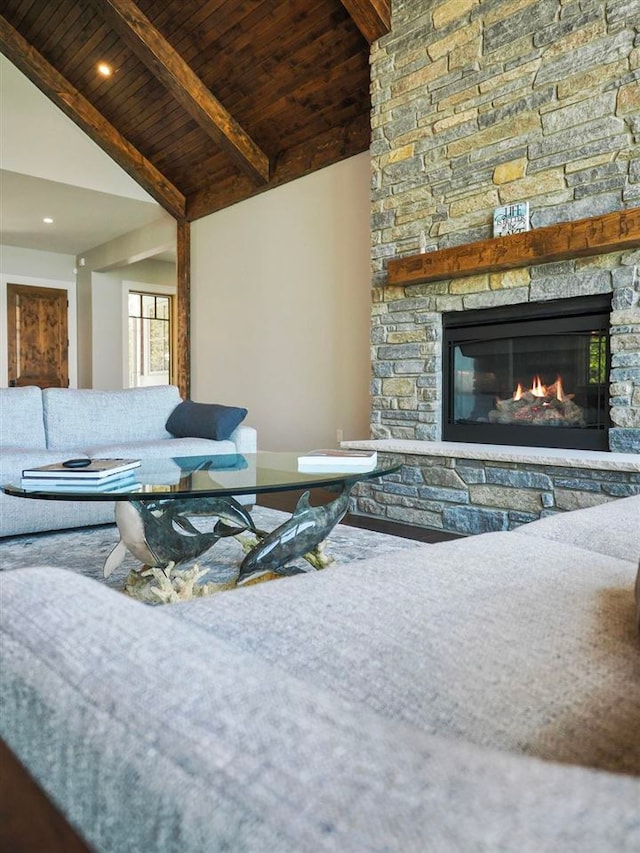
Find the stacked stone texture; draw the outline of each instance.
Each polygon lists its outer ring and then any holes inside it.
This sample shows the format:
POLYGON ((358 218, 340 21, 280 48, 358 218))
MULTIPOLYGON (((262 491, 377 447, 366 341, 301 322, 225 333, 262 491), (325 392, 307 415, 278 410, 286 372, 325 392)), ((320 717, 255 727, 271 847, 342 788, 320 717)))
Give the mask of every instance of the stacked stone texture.
MULTIPOLYGON (((640 206, 640 0, 393 0, 391 33, 377 42, 372 51, 372 265, 373 289, 371 343, 372 377, 372 438, 441 439, 442 313, 611 292, 611 450, 640 452, 640 249, 414 286, 386 286, 387 260, 491 238, 494 207, 519 201, 529 201, 532 228, 640 206)), ((417 511, 416 523, 428 523, 433 511, 411 502, 423 500, 417 494, 404 495, 404 504, 395 504, 399 493, 371 486, 360 510, 378 514, 381 507, 402 506, 417 511), (379 501, 377 513, 366 502, 379 501)), ((539 512, 562 509, 554 496, 552 506, 539 506, 539 512)), ((523 518, 529 511, 502 508, 523 518)), ((416 463, 417 478, 425 467, 416 463)))
POLYGON ((614 499, 640 493, 640 474, 635 472, 596 470, 524 463, 473 460, 424 455, 384 455, 383 459, 402 463, 401 472, 378 481, 358 484, 354 508, 356 512, 410 524, 466 534, 508 530, 554 513, 592 506, 614 499))
POLYGON ((610 450, 640 451, 640 250, 622 253, 611 253, 597 257, 529 267, 498 274, 484 274, 454 280, 395 288, 384 288, 383 300, 374 303, 372 310, 372 436, 376 438, 400 438, 438 441, 441 437, 442 353, 442 312, 496 307, 502 305, 553 300, 579 295, 612 294, 610 337, 611 356, 610 415, 614 426, 609 432, 610 450))
POLYGON ((524 200, 530 201, 533 227, 604 213, 640 203, 640 37, 640 0, 565 2, 561 0, 542 0, 513 2, 456 0, 440 3, 409 0, 393 3, 393 32, 379 41, 372 50, 373 257, 377 283, 384 283, 384 259, 491 237, 491 216, 494 206, 524 200))
POLYGON ((408 287, 385 287, 387 259, 458 245, 491 237, 493 208, 502 204, 528 200, 533 228, 640 205, 640 0, 503 2, 475 0, 448 0, 442 3, 407 0, 393 3, 393 31, 374 46, 372 54, 372 252, 374 285, 371 334, 373 375, 372 436, 434 440, 441 437, 441 312, 613 292, 612 331, 611 450, 640 450, 640 250, 408 287))

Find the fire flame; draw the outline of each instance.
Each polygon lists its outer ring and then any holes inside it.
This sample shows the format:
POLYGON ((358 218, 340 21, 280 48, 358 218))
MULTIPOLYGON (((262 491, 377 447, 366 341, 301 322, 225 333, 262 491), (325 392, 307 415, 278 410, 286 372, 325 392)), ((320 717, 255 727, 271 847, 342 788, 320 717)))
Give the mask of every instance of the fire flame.
MULTIPOLYGON (((560 376, 557 377, 555 383, 549 386, 544 385, 537 374, 532 381, 532 387, 527 391, 536 397, 542 398, 554 396, 561 402, 565 400, 565 396, 562 384, 562 380, 560 376)), ((513 401, 518 401, 522 399, 523 395, 528 392, 523 390, 522 386, 519 382, 513 396, 513 401)))
POLYGON ((535 375, 531 383, 531 387, 525 390, 519 381, 512 397, 505 400, 496 399, 495 408, 488 413, 489 422, 500 424, 530 424, 546 426, 562 426, 578 428, 586 426, 583 408, 574 402, 575 393, 565 393, 561 377, 558 375, 555 382, 547 386, 542 381, 539 375, 535 375))
POLYGON ((546 386, 543 385, 539 376, 534 377, 534 378, 531 390, 534 396, 539 397, 543 397, 550 396, 545 392, 547 391, 546 386))

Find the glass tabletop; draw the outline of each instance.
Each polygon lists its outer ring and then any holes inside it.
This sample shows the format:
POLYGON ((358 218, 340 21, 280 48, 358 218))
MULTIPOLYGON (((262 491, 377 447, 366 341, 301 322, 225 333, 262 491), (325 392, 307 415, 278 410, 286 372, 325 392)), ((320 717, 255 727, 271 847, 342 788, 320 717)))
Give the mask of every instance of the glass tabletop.
POLYGON ((139 468, 133 470, 134 479, 114 480, 102 485, 68 483, 57 480, 49 486, 25 486, 24 483, 3 485, 2 490, 11 496, 53 500, 143 500, 241 495, 335 486, 371 479, 398 471, 400 464, 380 462, 370 471, 333 471, 329 468, 321 471, 303 472, 298 470, 298 452, 271 452, 263 451, 253 454, 224 454, 208 456, 193 456, 164 459, 143 459, 139 468))

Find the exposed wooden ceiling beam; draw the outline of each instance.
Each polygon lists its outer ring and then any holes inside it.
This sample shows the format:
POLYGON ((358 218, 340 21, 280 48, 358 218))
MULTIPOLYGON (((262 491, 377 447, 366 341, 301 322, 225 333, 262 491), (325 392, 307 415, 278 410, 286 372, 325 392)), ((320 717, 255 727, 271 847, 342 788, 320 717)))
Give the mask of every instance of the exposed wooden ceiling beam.
POLYGON ((48 97, 166 210, 177 219, 184 219, 186 203, 184 195, 151 163, 112 126, 73 86, 0 15, 0 51, 14 64, 48 97))
POLYGON ((242 171, 258 184, 269 182, 269 158, 211 92, 183 59, 132 0, 91 0, 106 20, 127 43, 134 53, 152 72, 200 126, 237 164, 242 171))
POLYGON ((193 221, 272 188, 276 187, 357 154, 367 151, 370 144, 370 129, 369 116, 365 114, 344 125, 330 129, 314 138, 313 143, 306 141, 280 153, 275 161, 271 179, 269 186, 261 187, 251 186, 245 177, 229 176, 222 181, 218 180, 202 187, 196 192, 187 196, 187 220, 193 221))
POLYGON ((366 40, 371 44, 379 38, 389 32, 391 28, 391 11, 390 0, 341 0, 342 4, 348 12, 366 40))

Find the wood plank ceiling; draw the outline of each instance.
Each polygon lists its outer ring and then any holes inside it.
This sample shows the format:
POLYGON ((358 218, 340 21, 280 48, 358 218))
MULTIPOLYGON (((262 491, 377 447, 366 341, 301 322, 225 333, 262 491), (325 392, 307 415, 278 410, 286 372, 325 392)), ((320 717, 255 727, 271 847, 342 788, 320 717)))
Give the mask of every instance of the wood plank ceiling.
POLYGON ((369 44, 389 30, 391 0, 134 0, 3 0, 0 18, 0 50, 178 220, 193 220, 369 148, 369 44), (99 62, 109 63, 114 73, 106 79, 96 71, 99 62))

